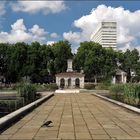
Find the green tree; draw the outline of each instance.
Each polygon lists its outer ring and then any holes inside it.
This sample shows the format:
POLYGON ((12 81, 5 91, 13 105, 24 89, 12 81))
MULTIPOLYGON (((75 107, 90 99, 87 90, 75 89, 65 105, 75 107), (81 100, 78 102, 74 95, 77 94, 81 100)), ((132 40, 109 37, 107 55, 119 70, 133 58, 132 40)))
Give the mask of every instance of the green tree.
POLYGON ((136 75, 138 73, 139 61, 140 56, 139 55, 139 51, 138 53, 137 49, 134 49, 131 51, 127 49, 125 53, 124 51, 123 58, 121 61, 121 68, 125 71, 127 72, 127 80, 129 83, 132 79, 131 78, 131 72, 136 72, 136 75))
MULTIPOLYGON (((52 46, 52 50, 54 55, 54 63, 50 63, 55 65, 54 66, 53 68, 55 68, 55 73, 63 72, 66 71, 67 67, 67 59, 72 58, 71 46, 69 42, 67 41, 60 41, 56 43, 55 42, 52 46)), ((52 64, 51 67, 52 69, 52 64)))
POLYGON ((1 43, 0 44, 0 76, 2 76, 7 77, 8 67, 8 61, 9 57, 8 54, 8 50, 9 44, 1 43))
POLYGON ((85 73, 86 77, 86 80, 87 78, 89 82, 90 81, 93 79, 94 79, 96 83, 98 77, 99 78, 107 78, 112 76, 115 72, 115 70, 117 66, 116 52, 112 49, 108 49, 102 48, 103 47, 99 44, 91 41, 89 42, 85 41, 85 42, 80 43, 80 48, 79 46, 78 51, 74 58, 74 68, 79 69, 77 70, 83 69, 85 73))

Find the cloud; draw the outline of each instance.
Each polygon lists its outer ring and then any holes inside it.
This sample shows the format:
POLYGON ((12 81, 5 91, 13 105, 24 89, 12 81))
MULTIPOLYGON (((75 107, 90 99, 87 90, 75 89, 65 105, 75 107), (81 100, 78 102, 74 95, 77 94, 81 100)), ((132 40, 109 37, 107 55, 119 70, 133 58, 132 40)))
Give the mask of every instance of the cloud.
POLYGON ((11 4, 12 8, 13 11, 17 12, 22 11, 20 12, 25 12, 29 13, 34 14, 38 12, 41 12, 46 15, 50 13, 57 13, 61 12, 61 11, 66 9, 66 7, 64 1, 19 1, 17 2, 13 3, 15 4, 11 4))
POLYGON ((19 19, 12 25, 11 26, 12 30, 15 31, 21 30, 24 31, 26 30, 26 28, 23 22, 23 19, 19 19))
POLYGON ((38 26, 40 25, 32 25, 34 26, 30 29, 27 29, 24 24, 24 20, 22 19, 18 19, 15 23, 11 25, 11 31, 9 32, 0 32, 0 42, 5 43, 9 42, 10 43, 23 42, 21 41, 25 42, 29 42, 28 43, 35 41, 44 42, 46 41, 46 36, 47 32, 42 28, 38 26))
POLYGON ((52 38, 58 38, 60 36, 58 34, 54 32, 55 33, 51 33, 50 36, 52 38))
POLYGON ((73 41, 77 43, 79 43, 81 41, 81 37, 82 37, 80 33, 78 32, 73 32, 72 31, 68 32, 69 33, 65 32, 63 33, 63 37, 67 40, 71 41, 72 42, 73 41))
POLYGON ((57 42, 53 41, 47 41, 47 45, 52 45, 57 42))
POLYGON ((91 10, 91 12, 87 15, 85 15, 78 19, 73 22, 74 27, 81 29, 81 31, 79 32, 74 32, 70 31, 68 32, 64 32, 63 35, 64 39, 66 39, 74 43, 77 43, 83 41, 89 41, 92 33, 96 28, 99 22, 103 21, 112 20, 117 22, 117 29, 118 39, 117 37, 118 46, 121 47, 125 46, 128 47, 128 45, 132 45, 134 40, 135 41, 138 40, 140 36, 140 10, 139 10, 132 12, 128 10, 126 10, 122 7, 119 7, 115 8, 110 6, 108 7, 104 5, 100 5, 96 8, 91 10))
POLYGON ((46 34, 48 34, 48 32, 47 32, 42 28, 39 27, 39 25, 33 25, 33 26, 30 30, 29 28, 30 33, 31 31, 32 41, 37 41, 37 39, 40 43, 41 42, 46 40, 46 34))

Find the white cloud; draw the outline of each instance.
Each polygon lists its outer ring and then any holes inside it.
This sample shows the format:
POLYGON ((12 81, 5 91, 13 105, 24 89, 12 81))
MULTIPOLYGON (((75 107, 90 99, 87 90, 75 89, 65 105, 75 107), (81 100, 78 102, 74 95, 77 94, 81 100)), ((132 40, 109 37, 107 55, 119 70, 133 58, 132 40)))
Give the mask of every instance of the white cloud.
POLYGON ((37 25, 33 25, 33 26, 30 30, 29 28, 30 33, 31 31, 32 41, 37 41, 37 40, 41 42, 46 40, 46 34, 49 32, 47 32, 42 28, 41 28, 37 25))
POLYGON ((139 52, 140 54, 140 45, 135 47, 139 52))
POLYGON ((51 45, 57 42, 53 41, 47 41, 47 45, 51 45))
POLYGON ((15 23, 11 25, 11 29, 12 28, 10 32, 0 32, 0 42, 7 42, 11 43, 22 42, 22 41, 27 42, 39 41, 40 43, 46 41, 46 36, 47 32, 42 28, 41 28, 37 25, 32 25, 34 26, 30 29, 28 29, 25 27, 23 19, 18 19, 15 23))
POLYGON ((63 37, 67 40, 71 41, 72 42, 73 41, 77 43, 79 43, 81 39, 82 36, 81 35, 79 32, 73 32, 72 31, 68 32, 69 33, 65 32, 63 33, 63 37))
POLYGON ((131 45, 133 41, 137 40, 140 36, 140 10, 139 10, 132 12, 128 10, 126 10, 122 7, 119 7, 115 8, 110 6, 108 7, 104 5, 99 5, 97 8, 93 9, 92 10, 89 15, 82 16, 82 17, 74 21, 73 24, 76 28, 80 28, 81 30, 81 32, 73 32, 71 31, 63 33, 63 38, 75 43, 87 40, 87 41, 90 40, 91 33, 96 29, 98 23, 104 20, 112 20, 117 21, 118 45, 121 46, 127 46, 128 48, 128 44, 131 45))
POLYGON ((19 19, 12 25, 11 26, 12 30, 15 31, 21 30, 24 31, 26 30, 26 28, 23 22, 23 19, 19 19))
POLYGON ((57 13, 61 12, 61 11, 66 9, 66 7, 64 1, 19 1, 13 4, 12 5, 12 10, 16 12, 20 11, 29 13, 33 14, 39 12, 41 12, 46 15, 46 14, 51 13, 57 13))
POLYGON ((55 33, 51 33, 50 36, 50 37, 54 38, 58 38, 60 36, 58 34, 54 32, 55 33))
POLYGON ((130 43, 127 43, 123 46, 120 48, 119 49, 120 51, 121 49, 124 53, 127 49, 132 50, 135 48, 139 51, 140 54, 140 45, 135 45, 129 42, 130 43))

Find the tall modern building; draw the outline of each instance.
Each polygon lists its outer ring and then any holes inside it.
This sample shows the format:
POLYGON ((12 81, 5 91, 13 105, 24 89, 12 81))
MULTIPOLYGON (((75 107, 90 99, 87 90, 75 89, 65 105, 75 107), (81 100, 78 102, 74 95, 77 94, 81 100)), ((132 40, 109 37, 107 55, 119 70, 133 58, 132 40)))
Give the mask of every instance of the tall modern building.
POLYGON ((117 48, 117 23, 114 21, 104 21, 102 22, 98 25, 96 29, 92 34, 90 39, 92 39, 90 40, 98 43, 102 45, 102 47, 109 48, 113 48, 115 51, 117 48))

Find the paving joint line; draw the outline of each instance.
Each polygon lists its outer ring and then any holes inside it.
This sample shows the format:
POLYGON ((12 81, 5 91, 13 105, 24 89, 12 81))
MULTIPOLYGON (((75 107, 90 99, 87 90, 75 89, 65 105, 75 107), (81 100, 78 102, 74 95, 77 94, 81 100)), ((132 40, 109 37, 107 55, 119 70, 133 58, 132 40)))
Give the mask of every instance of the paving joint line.
MULTIPOLYGON (((45 120, 42 122, 46 122, 44 121, 48 119, 47 118, 48 118, 50 113, 52 112, 56 104, 55 102, 55 104, 50 110, 48 113, 47 117, 45 118, 47 119, 43 119, 45 120)), ((40 125, 40 127, 33 137, 33 139, 34 139, 39 131, 40 131, 41 127, 40 125)), ((55 95, 51 98, 52 99, 55 95)), ((41 112, 40 110, 39 112, 41 112)), ((44 103, 45 103, 45 102, 44 101, 44 103)))
MULTIPOLYGON (((79 103, 77 102, 78 103, 78 106, 81 113, 82 118, 83 118, 84 121, 90 135, 90 136, 92 140, 92 135, 88 127, 88 126, 83 116, 83 114, 80 108, 79 103)), ((80 100, 81 98, 79 98, 79 96, 78 97, 80 100)), ((85 106, 85 103, 84 106, 85 106)), ((76 100, 77 101, 77 100, 76 100)), ((82 101, 82 100, 81 101, 82 101)), ((84 103, 84 102, 83 102, 84 103)))
MULTIPOLYGON (((62 118, 64 110, 66 98, 64 98, 64 103, 61 115, 60 120, 60 124, 58 128, 57 138, 58 138, 60 131, 60 127, 62 122, 62 118)), ((61 139, 62 139, 62 138, 61 137, 61 139)))
MULTIPOLYGON (((112 138, 108 133, 104 127, 102 125, 96 118, 94 114, 88 109, 91 113, 93 117, 100 125, 106 133, 110 138, 111 140, 112 138)), ((102 112, 99 108, 99 107, 96 106, 96 108, 102 112)))
MULTIPOLYGON (((115 118, 116 118, 122 123, 123 123, 131 129, 137 133, 139 133, 134 129, 132 129, 134 128, 130 126, 125 123, 119 118, 112 114, 115 118)), ((114 104, 114 105, 119 107, 122 108, 122 107, 118 105, 111 102, 108 102, 108 100, 105 100, 95 95, 95 96, 105 102, 107 101, 107 103, 114 104)), ((120 126, 114 121, 111 119, 117 126, 125 132, 131 137, 132 137, 127 131, 120 126)), ((107 113, 105 112, 101 111, 105 114, 107 113)), ((97 108, 100 110, 102 109, 97 108)), ((125 108, 124 108, 125 110, 127 109, 125 108)), ((108 111, 109 113, 111 112, 109 111, 108 111)), ((134 113, 138 114, 135 112, 134 112, 134 113)), ((93 94, 92 93, 92 95, 93 95, 93 94)), ((131 110, 130 109, 130 111, 131 111, 131 110)))
MULTIPOLYGON (((74 129, 74 136, 76 140, 76 133, 75 129, 74 116, 73 111, 72 100, 71 101, 71 106, 72 116, 74 129)), ((73 93, 74 98, 75 100, 75 95, 73 93)))

